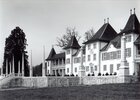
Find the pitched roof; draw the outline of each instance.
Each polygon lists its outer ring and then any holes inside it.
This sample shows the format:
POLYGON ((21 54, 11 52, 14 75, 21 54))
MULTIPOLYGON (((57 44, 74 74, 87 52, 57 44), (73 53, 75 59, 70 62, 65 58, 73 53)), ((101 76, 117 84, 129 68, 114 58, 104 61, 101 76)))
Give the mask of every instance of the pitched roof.
POLYGON ((114 47, 116 48, 120 48, 121 46, 121 35, 118 34, 113 40, 112 39, 110 43, 113 44, 114 47))
POLYGON ((135 46, 136 45, 140 44, 140 34, 138 37, 134 42, 135 46))
POLYGON ((104 51, 108 49, 111 44, 116 48, 117 48, 117 49, 121 47, 121 35, 119 34, 106 45, 100 50, 103 51, 104 51))
POLYGON ((65 60, 65 52, 56 54, 55 50, 53 49, 55 48, 52 48, 50 53, 47 59, 45 60, 49 60, 60 59, 64 58, 65 60))
POLYGON ((85 44, 86 44, 98 41, 109 42, 111 41, 109 40, 111 40, 115 37, 117 33, 116 32, 109 23, 105 23, 96 33, 91 39, 84 43, 85 44))
POLYGON ((108 43, 99 51, 105 51, 108 47, 109 43, 108 43))
POLYGON ((61 53, 55 54, 53 58, 51 59, 56 59, 65 58, 65 52, 61 53))
POLYGON ((137 14, 131 14, 124 28, 120 33, 124 33, 128 34, 132 32, 137 33, 135 34, 140 34, 140 24, 138 19, 136 15, 137 14))
POLYGON ((55 48, 52 48, 48 57, 46 60, 51 60, 56 53, 54 49, 55 48))
POLYGON ((64 49, 70 49, 68 48, 79 49, 80 47, 80 46, 75 36, 72 36, 71 39, 68 44, 64 49))

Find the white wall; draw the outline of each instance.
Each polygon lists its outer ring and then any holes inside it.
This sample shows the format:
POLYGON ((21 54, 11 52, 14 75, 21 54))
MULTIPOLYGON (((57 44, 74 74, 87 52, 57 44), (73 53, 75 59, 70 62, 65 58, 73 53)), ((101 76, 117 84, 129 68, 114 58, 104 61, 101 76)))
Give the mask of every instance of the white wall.
POLYGON ((100 71, 100 63, 101 65, 100 58, 101 60, 100 53, 100 49, 104 47, 107 43, 101 42, 93 42, 95 43, 90 43, 91 47, 90 46, 90 50, 88 50, 88 46, 89 44, 86 45, 86 66, 89 66, 89 71, 86 71, 86 75, 91 74, 92 74, 91 71, 91 65, 93 65, 93 70, 95 75, 99 75, 98 74, 100 71), (96 60, 93 60, 93 55, 96 54, 96 60), (90 59, 91 58, 89 62, 88 59, 88 55, 90 55, 90 59), (94 44, 96 44, 96 48, 94 48, 94 44), (95 66, 97 66, 97 70, 95 70, 95 66))
MULTIPOLYGON (((133 75, 135 67, 136 67, 136 64, 134 59, 136 55, 136 45, 135 47, 134 42, 137 38, 137 35, 135 34, 129 34, 125 36, 131 35, 131 42, 126 42, 126 48, 131 48, 131 57, 127 57, 126 59, 129 64, 129 71, 130 75, 133 75)), ((101 59, 101 73, 105 73, 104 74, 107 72, 110 73, 110 64, 113 64, 113 68, 114 66, 113 71, 113 72, 117 72, 118 74, 117 65, 117 64, 121 64, 121 59, 114 59, 112 60, 106 60, 102 61, 101 59), (104 71, 103 68, 104 65, 107 65, 107 71, 104 71)), ((102 53, 106 52, 110 52, 119 50, 121 49, 117 49, 111 44, 107 51, 103 51, 102 53)), ((101 58, 102 60, 102 57, 101 58)))
POLYGON ((102 51, 101 54, 101 59, 100 57, 101 63, 101 74, 106 74, 106 73, 110 74, 110 64, 113 64, 113 72, 117 72, 118 75, 117 64, 121 64, 120 61, 121 63, 121 59, 117 59, 107 60, 102 60, 102 54, 106 52, 108 53, 109 52, 117 51, 121 49, 117 49, 111 44, 108 48, 108 50, 106 51, 102 51), (104 72, 104 67, 102 66, 106 65, 107 66, 107 70, 105 71, 104 72))

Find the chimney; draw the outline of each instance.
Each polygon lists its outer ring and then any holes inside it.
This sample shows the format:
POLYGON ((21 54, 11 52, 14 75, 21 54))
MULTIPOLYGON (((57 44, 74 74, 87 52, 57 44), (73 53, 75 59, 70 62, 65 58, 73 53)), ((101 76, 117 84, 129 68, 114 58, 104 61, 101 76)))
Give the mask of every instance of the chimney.
POLYGON ((134 11, 134 15, 135 13, 135 8, 133 9, 134 11))
POLYGON ((132 9, 130 9, 130 15, 132 15, 132 9))
POLYGON ((109 23, 109 18, 107 18, 107 23, 109 23))
POLYGON ((106 23, 106 19, 104 19, 104 25, 106 23))

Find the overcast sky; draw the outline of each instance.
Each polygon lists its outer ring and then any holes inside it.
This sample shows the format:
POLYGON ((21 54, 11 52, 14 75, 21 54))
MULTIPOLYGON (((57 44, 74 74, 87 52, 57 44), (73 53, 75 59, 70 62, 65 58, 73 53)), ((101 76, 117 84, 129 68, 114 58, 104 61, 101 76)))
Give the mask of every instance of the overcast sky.
MULTIPOLYGON (((23 29, 26 35, 28 45, 27 49, 29 57, 30 56, 30 52, 32 49, 33 61, 33 65, 40 64, 42 60, 42 57, 43 45, 45 45, 45 51, 46 55, 46 59, 52 47, 52 45, 56 44, 56 38, 61 36, 64 34, 67 27, 76 27, 76 29, 79 33, 83 37, 85 32, 90 29, 93 28, 95 32, 102 26, 104 22, 103 20, 108 17, 110 18, 109 22, 117 32, 120 32, 120 29, 123 29, 130 15, 130 9, 136 8, 136 14, 139 20, 140 20, 140 0, 0 0, 0 66, 2 65, 3 59, 4 46, 5 42, 5 38, 9 36, 11 31, 12 30, 17 26, 18 26, 23 29)), ((53 47, 59 52, 60 48, 56 47, 53 47)))

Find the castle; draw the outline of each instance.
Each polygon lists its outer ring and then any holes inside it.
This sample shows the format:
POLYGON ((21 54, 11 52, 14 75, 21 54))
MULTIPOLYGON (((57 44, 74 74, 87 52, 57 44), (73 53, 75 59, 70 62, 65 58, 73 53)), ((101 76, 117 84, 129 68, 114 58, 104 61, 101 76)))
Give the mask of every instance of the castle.
MULTIPOLYGON (((117 33, 110 24, 109 22, 103 24, 102 26, 95 34, 91 39, 85 42, 84 42, 82 46, 80 46, 75 36, 72 36, 71 39, 67 45, 64 49, 64 52, 60 53, 56 53, 54 48, 52 48, 49 55, 45 61, 45 55, 44 53, 43 56, 42 73, 42 77, 37 76, 33 76, 32 72, 33 72, 32 65, 31 63, 30 68, 29 71, 30 75, 29 77, 25 77, 26 67, 24 63, 24 57, 25 57, 23 53, 21 55, 21 61, 17 61, 15 65, 16 56, 15 58, 13 54, 10 61, 8 63, 8 59, 6 59, 5 66, 2 67, 1 74, 2 78, 0 80, 0 88, 23 87, 50 87, 71 86, 86 85, 102 84, 125 83, 138 82, 140 79, 140 24, 138 19, 135 13, 135 9, 134 8, 134 13, 130 12, 130 16, 125 26, 121 32, 117 33), (53 77, 55 76, 62 76, 60 77, 53 77)), ((18 27, 15 29, 17 33, 18 31, 23 32, 18 27)), ((45 53, 45 49, 44 52, 45 53)))
POLYGON ((85 45, 81 46, 80 46, 75 36, 72 36, 71 39, 68 44, 64 49, 65 52, 57 54, 54 49, 55 48, 52 48, 50 53, 47 59, 46 58, 47 71, 47 75, 70 75, 79 76, 83 75, 88 76, 92 75, 96 76, 117 75, 134 75, 138 76, 140 72, 140 24, 138 19, 135 13, 135 8, 133 15, 131 10, 130 12, 130 16, 125 26, 121 32, 117 33, 113 28, 109 22, 103 24, 101 27, 95 34, 91 39, 83 43, 85 45))

